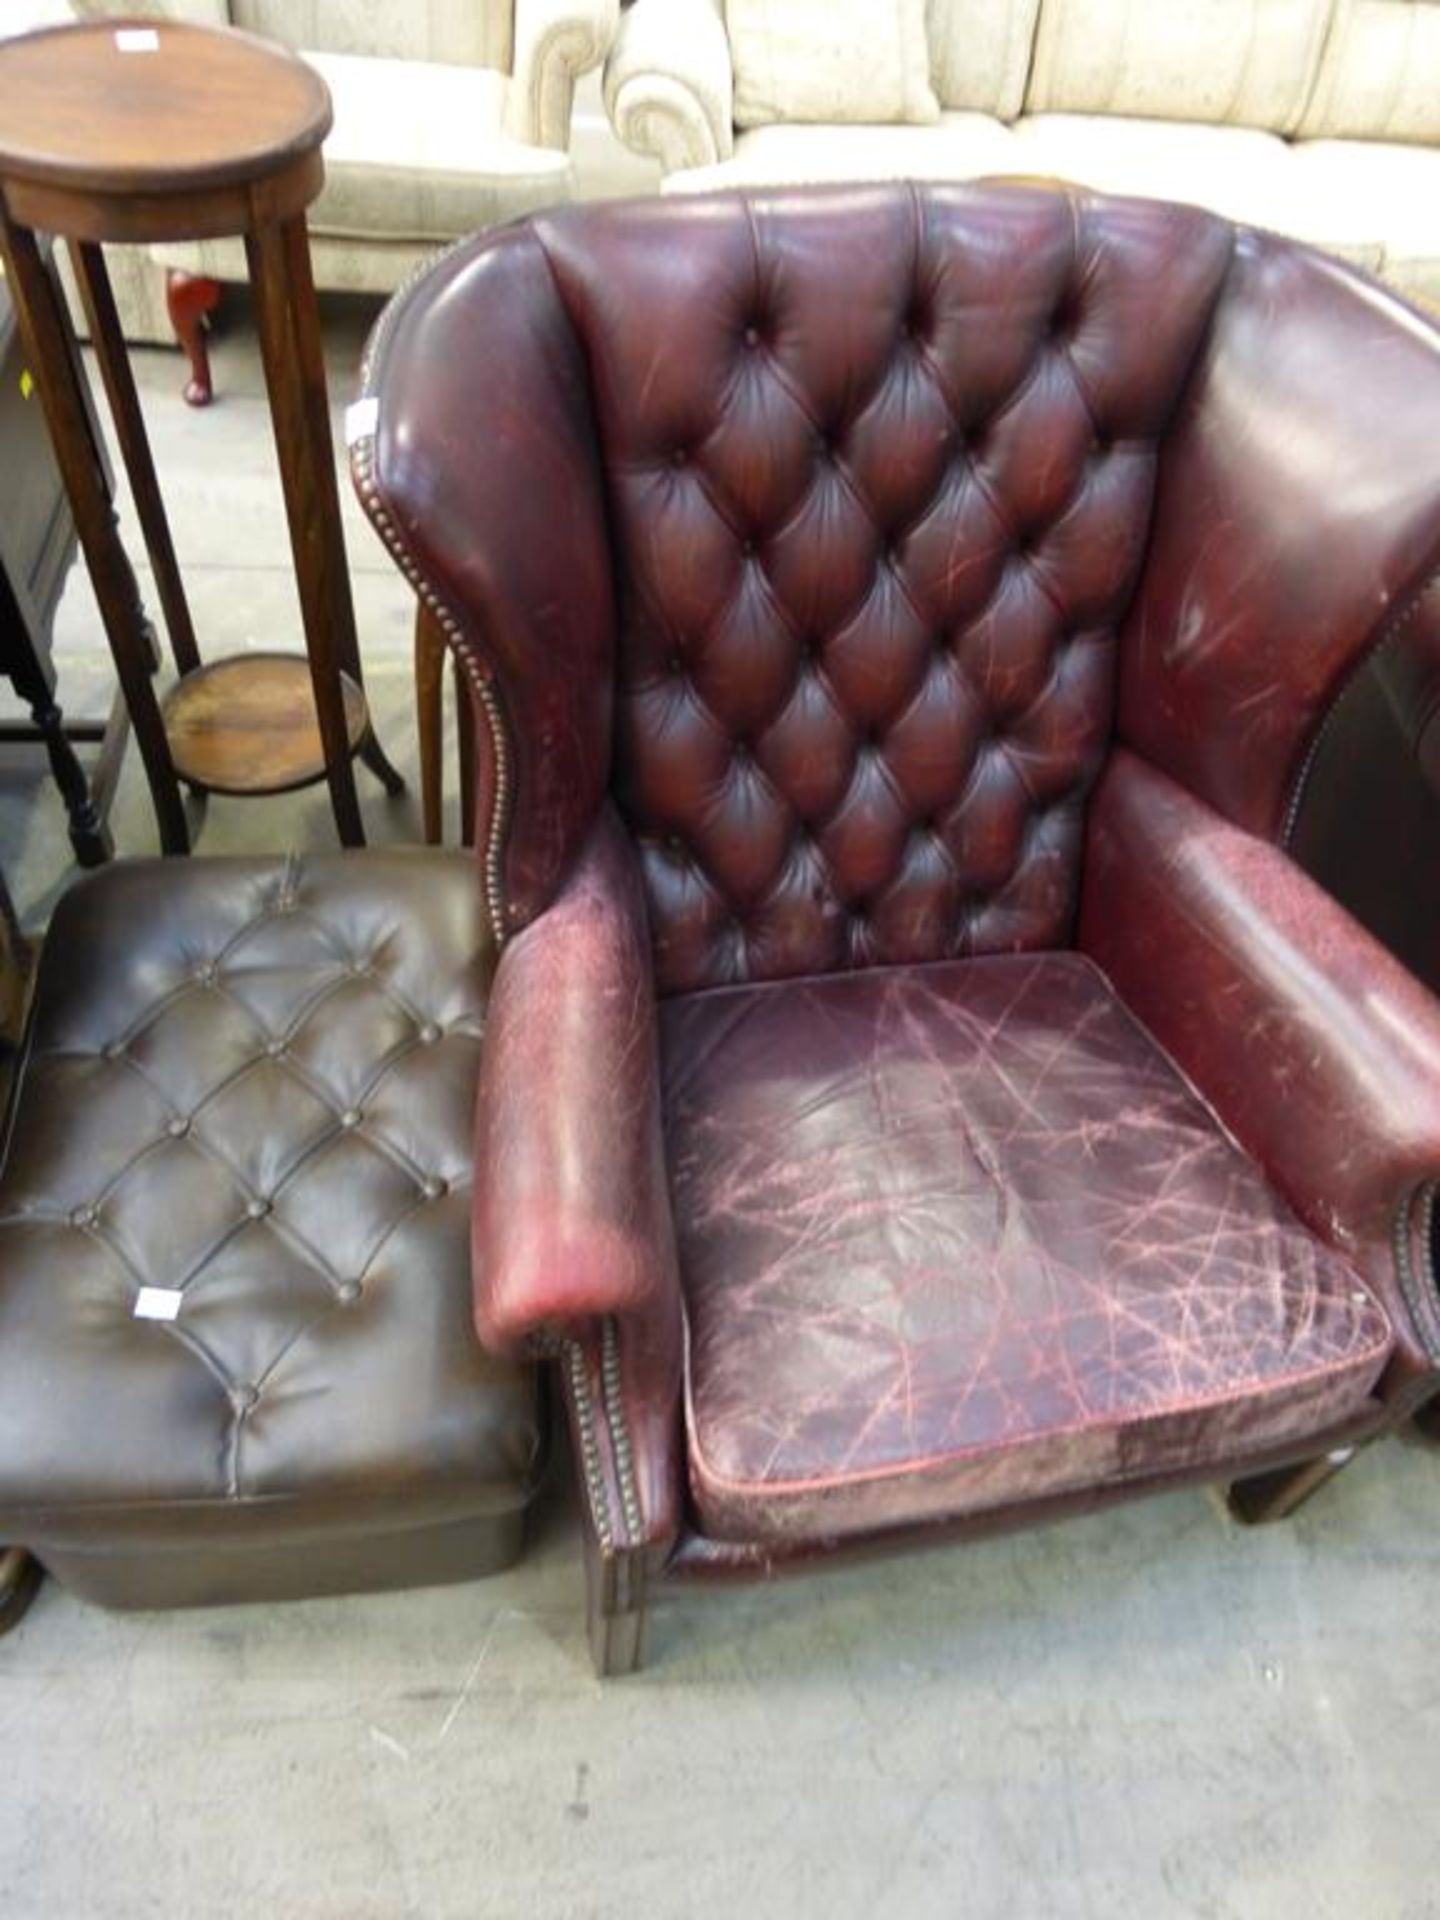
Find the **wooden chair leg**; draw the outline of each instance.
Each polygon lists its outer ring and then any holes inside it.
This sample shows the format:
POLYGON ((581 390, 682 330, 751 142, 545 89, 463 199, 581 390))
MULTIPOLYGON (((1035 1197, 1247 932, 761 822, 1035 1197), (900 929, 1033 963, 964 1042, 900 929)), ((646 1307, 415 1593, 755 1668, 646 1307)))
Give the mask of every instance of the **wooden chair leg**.
POLYGON ((641 1664, 645 1619, 646 1589, 645 1563, 642 1554, 630 1550, 604 1550, 587 1525, 585 1546, 589 1643, 595 1672, 600 1678, 619 1677, 636 1671, 641 1664))
POLYGON ((426 844, 439 845, 442 837, 443 770, 442 765, 443 686, 446 649, 443 632, 423 603, 417 609, 414 637, 414 663, 423 829, 426 844))
POLYGON ((1260 1474, 1231 1484, 1226 1492, 1226 1504, 1233 1517, 1244 1524, 1261 1524, 1288 1518, 1350 1461, 1356 1449, 1352 1447, 1344 1447, 1293 1467, 1260 1474))
POLYGON ((221 287, 213 280, 171 268, 166 274, 166 300, 168 316, 177 338, 189 361, 190 377, 184 390, 184 400, 192 407, 209 405, 214 394, 205 329, 205 318, 218 304, 221 287))
POLYGON ((0 1636, 17 1626, 29 1608, 42 1579, 41 1568, 26 1551, 17 1547, 0 1547, 0 1636))
POLYGON ((453 662, 453 672, 458 748, 460 792, 461 842, 466 847, 473 847, 475 838, 476 770, 476 747, 473 696, 463 669, 458 659, 453 662))

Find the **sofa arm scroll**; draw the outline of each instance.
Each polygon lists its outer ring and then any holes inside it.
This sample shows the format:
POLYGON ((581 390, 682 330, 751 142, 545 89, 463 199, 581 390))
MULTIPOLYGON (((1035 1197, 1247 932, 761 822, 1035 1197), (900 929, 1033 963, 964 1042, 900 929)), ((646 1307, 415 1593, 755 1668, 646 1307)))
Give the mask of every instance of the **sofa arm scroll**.
POLYGON ((568 150, 576 80, 600 65, 614 40, 620 0, 516 0, 513 74, 507 101, 508 131, 522 142, 563 151, 568 150))
POLYGON ((1079 944, 1102 967, 1135 1015, 1170 1054, 1313 1231, 1352 1261, 1390 1312, 1406 1373, 1433 1376, 1440 1367, 1440 1313, 1430 1245, 1433 1196, 1440 1179, 1440 1002, 1278 848, 1232 825, 1136 755, 1116 752, 1091 805, 1079 944))
POLYGON ((604 73, 604 95, 607 112, 618 138, 636 152, 659 161, 664 174, 714 164, 729 158, 733 150, 733 73, 720 0, 639 0, 624 16, 604 73))

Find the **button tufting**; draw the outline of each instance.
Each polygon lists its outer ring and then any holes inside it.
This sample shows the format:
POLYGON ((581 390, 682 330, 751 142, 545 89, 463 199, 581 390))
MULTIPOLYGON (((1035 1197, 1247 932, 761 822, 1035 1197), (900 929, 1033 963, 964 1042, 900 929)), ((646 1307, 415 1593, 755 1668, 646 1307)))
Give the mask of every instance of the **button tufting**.
POLYGON ((343 1111, 340 1117, 339 1124, 346 1129, 354 1129, 360 1122, 362 1113, 357 1109, 351 1108, 343 1111))
POLYGON ((287 1044, 285 1040, 278 1038, 273 1038, 267 1042, 264 1050, 267 1056, 274 1058, 282 1055, 286 1052, 287 1044))
POLYGON ((208 986, 213 984, 216 978, 216 967, 212 964, 206 964, 197 969, 194 978, 197 983, 203 986, 208 986))
POLYGON ((753 349, 760 345, 762 337, 759 328, 752 324, 745 327, 743 336, 746 346, 753 349))
POLYGON ((190 1120, 182 1116, 176 1116, 167 1123, 167 1132, 170 1137, 177 1139, 186 1137, 189 1133, 191 1124, 190 1120))
POLYGON ((354 959, 349 963, 348 972, 355 977, 365 977, 371 972, 371 964, 368 960, 354 959))
POLYGON ((74 1209, 69 1216, 71 1224, 77 1228, 88 1228, 94 1225, 96 1217, 94 1208, 87 1206, 82 1206, 74 1209))
POLYGON ((122 1057, 125 1052, 124 1042, 112 1041, 104 1045, 101 1050, 102 1057, 108 1061, 114 1061, 122 1057))
POLYGON ((670 458, 672 466, 679 468, 684 467, 688 462, 688 453, 682 448, 677 448, 672 451, 670 458))
POLYGON ((756 541, 752 538, 744 538, 741 543, 741 552, 746 558, 754 557, 757 550, 756 541))
POLYGON ((666 659, 666 670, 673 675, 678 675, 684 672, 684 663, 682 657, 677 653, 672 653, 666 659))
POLYGON ((267 1199, 256 1197, 247 1202, 246 1213, 251 1220, 261 1220, 271 1213, 271 1203, 267 1199))
POLYGON ((421 1184, 421 1191, 424 1198, 428 1200, 434 1200, 443 1196, 447 1191, 447 1183, 437 1176, 428 1176, 421 1184))
POLYGON ((237 1384, 230 1388, 228 1396, 232 1407, 237 1413, 243 1414, 252 1410, 258 1403, 260 1396, 258 1391, 253 1385, 237 1384))
POLYGON ((352 1304, 359 1300, 363 1291, 361 1281, 351 1279, 344 1282, 336 1287, 336 1297, 343 1304, 352 1304))
POLYGON ((441 1037, 441 1029, 435 1022, 428 1022, 420 1027, 418 1035, 419 1040, 422 1045, 429 1046, 436 1044, 441 1037))

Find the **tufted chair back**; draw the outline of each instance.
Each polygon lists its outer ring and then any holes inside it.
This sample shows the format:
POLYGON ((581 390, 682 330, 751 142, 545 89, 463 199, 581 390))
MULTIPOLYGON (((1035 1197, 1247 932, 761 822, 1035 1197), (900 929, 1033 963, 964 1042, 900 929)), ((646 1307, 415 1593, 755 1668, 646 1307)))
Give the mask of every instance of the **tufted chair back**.
MULTIPOLYGON (((1325 369, 1365 357, 1368 293, 1341 269, 1192 209, 995 185, 799 192, 569 211, 506 232, 456 258, 416 306, 391 310, 377 351, 394 371, 378 441, 359 448, 356 467, 378 523, 469 661, 495 749, 484 836, 502 938, 553 900, 608 792, 637 846, 661 991, 1064 945, 1073 937, 1090 791, 1118 738, 1242 825, 1277 838, 1307 744, 1337 685, 1372 636, 1374 579, 1402 596, 1431 537, 1433 492, 1423 430, 1396 407, 1388 447, 1360 453, 1325 369), (1334 420, 1298 469, 1285 452, 1322 393, 1334 420), (565 562, 556 577, 556 502, 565 501, 565 562), (1334 535, 1322 554, 1297 534, 1308 522, 1334 535), (1277 431, 1257 445, 1247 423, 1273 412, 1277 431), (473 354, 485 376, 467 386, 455 371, 473 354), (1267 512, 1298 485, 1295 514, 1267 512), (1394 512, 1356 511, 1385 494, 1394 512)), ((1384 407, 1434 351, 1396 328, 1384 366, 1371 357, 1372 400, 1384 407)))
POLYGON ((1184 383, 1230 251, 1214 225, 1030 197, 1019 210, 900 196, 865 202, 836 245, 833 207, 714 205, 686 236, 683 269, 647 227, 560 228, 550 246, 557 282, 589 359, 616 564, 615 797, 638 842, 663 986, 670 989, 1065 944, 1075 910, 1085 801, 1112 732, 1115 638, 1146 546, 1159 440, 1184 383))

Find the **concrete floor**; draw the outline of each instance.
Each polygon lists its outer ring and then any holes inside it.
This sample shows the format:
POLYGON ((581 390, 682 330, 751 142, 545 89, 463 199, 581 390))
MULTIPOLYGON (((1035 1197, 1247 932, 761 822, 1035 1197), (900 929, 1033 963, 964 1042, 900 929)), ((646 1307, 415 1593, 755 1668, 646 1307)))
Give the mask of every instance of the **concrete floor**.
MULTIPOLYGON (((450 1590, 181 1615, 105 1616, 47 1585, 26 1624, 0 1647, 0 1911, 6 1916, 445 1916, 740 1916, 752 1920, 1197 1916, 1207 1920, 1423 1920, 1440 1915, 1440 1451, 1390 1441, 1362 1457, 1293 1523, 1250 1533, 1232 1526, 1204 1494, 1180 1494, 1042 1532, 754 1587, 677 1594, 659 1607, 645 1672, 601 1687, 585 1656, 578 1538, 562 1468, 523 1566, 492 1581, 450 1590)), ((206 416, 182 409, 176 361, 143 355, 139 370, 203 643, 272 645, 289 617, 285 543, 253 350, 242 323, 217 359, 221 402, 206 416)), ((385 744, 411 769, 408 594, 357 515, 349 523, 363 641, 385 744)), ((35 925, 69 879, 62 819, 35 767, 0 763, 0 855, 35 925)), ((314 794, 283 802, 211 804, 201 851, 329 842, 326 802, 314 794)), ((99 696, 105 673, 83 581, 62 609, 60 661, 68 695, 99 696)), ((131 764, 115 820, 123 853, 154 848, 146 795, 131 764)), ((330 309, 333 391, 348 393, 365 314, 330 309)), ((373 836, 415 837, 413 802, 388 803, 364 780, 373 836)))

